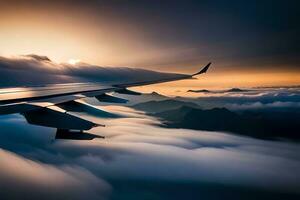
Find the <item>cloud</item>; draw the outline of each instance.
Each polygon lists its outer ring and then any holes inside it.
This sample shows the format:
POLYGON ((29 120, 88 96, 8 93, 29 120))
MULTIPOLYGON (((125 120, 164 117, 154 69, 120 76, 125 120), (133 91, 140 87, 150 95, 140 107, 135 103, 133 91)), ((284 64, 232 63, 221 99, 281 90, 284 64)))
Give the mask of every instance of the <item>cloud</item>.
POLYGON ((35 55, 22 56, 7 58, 9 57, 0 57, 0 87, 25 86, 40 85, 47 84, 51 84, 61 82, 71 82, 77 80, 73 78, 65 75, 62 72, 63 68, 59 65, 50 61, 47 57, 35 55))
POLYGON ((112 84, 119 84, 131 82, 136 82, 148 80, 155 80, 174 76, 174 74, 162 73, 148 70, 125 67, 104 67, 82 63, 73 64, 63 63, 56 63, 52 61, 47 57, 33 54, 14 57, 0 57, 0 87, 15 86, 27 86, 48 84, 81 82, 94 81, 112 84))
POLYGON ((262 104, 264 103, 258 102, 253 103, 237 104, 225 104, 224 106, 232 110, 241 110, 258 109, 274 109, 279 108, 283 109, 290 108, 300 108, 300 102, 285 102, 275 101, 277 102, 262 104))
POLYGON ((28 199, 37 199, 41 197, 44 199, 82 199, 86 198, 93 199, 106 196, 110 189, 109 185, 104 181, 93 175, 88 171, 82 168, 66 166, 55 166, 41 163, 37 161, 30 160, 7 151, 0 149, 0 178, 1 176, 0 183, 1 189, 0 194, 2 199, 21 199, 25 197, 28 199))
MULTIPOLYGON (((297 170, 300 166, 299 145, 282 141, 267 141, 217 132, 196 131, 181 129, 167 129, 155 126, 159 121, 155 118, 144 116, 140 113, 128 108, 115 106, 104 108, 114 112, 128 113, 127 118, 107 119, 93 118, 107 125, 90 130, 94 134, 104 135, 107 139, 97 139, 90 141, 53 140, 55 130, 25 124, 24 119, 18 115, 12 115, 1 119, 0 145, 4 150, 0 151, 1 164, 0 183, 5 186, 7 195, 16 195, 14 191, 20 191, 20 194, 32 194, 32 198, 38 198, 34 194, 45 196, 51 199, 52 195, 58 194, 62 197, 70 197, 80 199, 94 199, 105 198, 111 190, 113 196, 122 194, 127 195, 129 191, 118 188, 139 188, 144 183, 154 181, 177 188, 173 184, 188 183, 198 185, 219 184, 236 188, 241 187, 258 190, 258 195, 263 191, 275 194, 282 192, 288 194, 299 195, 300 174, 297 170), (33 194, 32 188, 39 191, 33 194), (130 183, 133 179, 137 183, 130 183)), ((140 191, 135 191, 136 198, 143 195, 140 191)), ((157 195, 165 195, 162 189, 157 195)))
POLYGON ((176 97, 176 99, 184 101, 188 101, 193 102, 199 104, 200 107, 204 108, 225 107, 232 110, 238 110, 261 109, 269 110, 274 109, 283 109, 300 108, 300 86, 287 86, 285 87, 279 87, 257 88, 252 88, 244 89, 244 91, 234 92, 220 92, 203 93, 197 98, 180 97, 176 97))
POLYGON ((51 62, 51 60, 46 56, 42 56, 34 54, 29 54, 24 56, 25 57, 32 58, 39 61, 45 61, 48 62, 46 61, 51 62))
MULTIPOLYGON (((126 187, 137 188, 143 183, 156 182, 167 185, 188 183, 199 185, 217 184, 237 188, 241 187, 274 194, 283 193, 299 195, 300 174, 297 170, 300 166, 299 145, 282 141, 267 141, 217 132, 196 131, 181 129, 168 129, 156 126, 161 123, 159 120, 128 108, 113 106, 107 106, 102 109, 121 114, 124 118, 110 119, 104 119, 83 115, 82 117, 91 119, 95 122, 107 125, 90 130, 94 134, 104 135, 106 139, 97 139, 90 141, 83 141, 53 140, 55 133, 54 129, 28 125, 20 115, 1 116, 0 124, 1 128, 0 137, 0 194, 3 199, 14 199, 26 196, 36 200, 42 196, 49 199, 102 199, 109 198, 109 194, 115 195, 128 194, 117 189, 125 186, 120 183, 125 183, 126 187), (138 181, 129 187, 127 183, 133 180, 138 181)), ((143 80, 150 76, 157 78, 166 74, 149 71, 127 68, 109 68, 80 63, 76 65, 55 63, 45 56, 31 55, 12 58, 0 57, 0 86, 7 86, 13 84, 37 84, 62 82, 75 82, 85 80, 110 82, 119 81, 121 76, 123 82, 143 80)), ((204 97, 194 100, 200 103, 206 101, 215 105, 224 105, 232 109, 285 108, 299 107, 299 88, 288 89, 272 88, 265 88, 252 91, 204 97)), ((142 195, 139 191, 135 191, 135 195, 142 195)))

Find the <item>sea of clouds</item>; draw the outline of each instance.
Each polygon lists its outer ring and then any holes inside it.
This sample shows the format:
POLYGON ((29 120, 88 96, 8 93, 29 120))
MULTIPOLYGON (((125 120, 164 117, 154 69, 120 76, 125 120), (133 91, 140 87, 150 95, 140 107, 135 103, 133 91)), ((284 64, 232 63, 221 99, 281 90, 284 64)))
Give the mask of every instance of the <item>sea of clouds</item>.
MULTIPOLYGON (((99 118, 81 114, 84 118, 106 124, 106 127, 93 128, 90 133, 106 136, 106 139, 96 139, 89 141, 61 140, 54 140, 55 131, 54 129, 28 125, 21 115, 1 116, 0 123, 0 193, 1 199, 64 199, 123 199, 129 195, 128 199, 139 198, 158 199, 165 197, 167 190, 162 189, 164 183, 170 187, 174 185, 173 191, 180 190, 180 183, 203 186, 214 184, 257 191, 257 197, 261 193, 274 195, 283 194, 299 198, 300 188, 300 148, 299 144, 281 141, 268 141, 218 132, 197 131, 182 129, 168 129, 156 126, 161 123, 158 119, 147 116, 143 113, 126 107, 114 106, 107 106, 101 108, 122 115, 122 118, 109 119, 99 118), (134 188, 140 188, 143 183, 151 183, 153 182, 159 183, 160 190, 134 190, 134 188)), ((199 200, 200 194, 195 191, 194 198, 199 200)), ((209 191, 202 191, 201 196, 209 195, 209 191)), ((233 200, 236 195, 232 194, 233 200)))
POLYGON ((300 107, 300 86, 287 86, 283 87, 277 86, 279 87, 269 87, 249 88, 245 88, 238 92, 228 92, 227 90, 206 92, 199 93, 199 97, 187 98, 189 97, 177 97, 174 99, 185 101, 190 101, 198 104, 204 108, 225 107, 233 111, 254 110, 280 110, 284 111, 288 110, 292 110, 296 112, 300 107))
MULTIPOLYGON (((0 116, 0 199, 139 199, 173 199, 209 197, 213 196, 218 199, 228 193, 231 199, 252 198, 283 198, 299 198, 300 188, 300 144, 283 141, 269 141, 234 135, 227 133, 164 128, 156 125, 161 123, 158 119, 150 117, 145 114, 126 107, 116 106, 106 106, 100 108, 123 116, 115 119, 103 118, 80 114, 84 118, 106 126, 92 129, 89 133, 105 136, 105 139, 96 139, 89 141, 63 140, 55 140, 55 129, 29 125, 20 114, 0 116), (226 189, 227 193, 216 189, 221 187, 226 189), (246 196, 240 196, 240 191, 246 192, 246 196), (206 185, 212 186, 212 190, 208 190, 206 185)), ((92 80, 110 78, 114 80, 140 78, 151 74, 156 78, 163 74, 149 71, 126 68, 107 68, 80 63, 77 67, 66 64, 58 64, 43 56, 29 55, 13 58, 0 57, 0 87, 24 84, 44 84, 60 82, 72 82, 87 79, 92 80)), ((277 108, 299 108, 300 97, 298 88, 257 88, 240 93, 227 93, 203 97, 196 99, 183 99, 197 102, 200 106, 209 107, 224 106, 230 109, 235 110, 277 108)))

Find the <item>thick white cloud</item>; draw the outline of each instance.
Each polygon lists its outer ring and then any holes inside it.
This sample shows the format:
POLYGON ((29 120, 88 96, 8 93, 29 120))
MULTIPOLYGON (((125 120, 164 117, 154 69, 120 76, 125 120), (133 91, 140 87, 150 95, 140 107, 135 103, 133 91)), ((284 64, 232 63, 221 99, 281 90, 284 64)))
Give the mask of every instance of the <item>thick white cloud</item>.
POLYGON ((0 149, 0 193, 1 199, 80 199, 92 199, 90 198, 98 199, 105 198, 110 190, 110 186, 104 181, 98 177, 95 176, 85 169, 79 167, 63 166, 57 166, 45 164, 35 160, 30 160, 7 151, 0 149))
POLYGON ((86 195, 91 195, 90 199, 94 197, 105 197, 110 188, 104 181, 127 181, 132 180, 147 181, 172 182, 176 183, 185 182, 191 182, 204 184, 213 183, 259 189, 272 192, 284 192, 294 194, 299 194, 300 180, 300 174, 299 170, 300 164, 300 145, 281 141, 267 141, 217 132, 196 131, 181 129, 167 129, 155 126, 159 122, 154 118, 144 116, 139 112, 120 107, 106 107, 107 110, 128 113, 127 118, 113 119, 93 119, 106 124, 106 127, 99 127, 91 130, 92 133, 106 136, 106 139, 97 139, 90 141, 76 141, 64 140, 50 141, 54 131, 30 126, 13 129, 23 123, 16 115, 6 120, 1 120, 1 126, 3 130, 0 135, 2 141, 1 145, 10 141, 10 145, 5 147, 7 151, 1 150, 1 184, 5 185, 8 194, 18 191, 23 195, 32 188, 38 188, 41 196, 58 192, 63 196, 85 199, 86 195), (24 143, 21 138, 32 137, 35 143, 24 143), (14 140, 5 138, 9 131, 13 136, 14 140), (29 135, 20 134, 21 130, 29 135), (45 134, 43 138, 39 138, 41 134, 45 134), (38 141, 42 141, 43 145, 39 145, 38 141), (44 190, 47 185, 48 190, 44 190))
POLYGON ((184 101, 190 101, 199 104, 200 107, 204 108, 225 107, 232 110, 239 110, 262 109, 266 110, 275 109, 300 108, 300 87, 298 86, 291 87, 287 87, 279 88, 281 87, 259 88, 251 88, 244 91, 238 92, 218 92, 206 93, 199 95, 199 98, 189 98, 177 97, 176 99, 184 101))
POLYGON ((240 110, 257 109, 265 109, 282 108, 300 108, 300 102, 286 102, 274 101, 276 102, 268 103, 264 104, 260 102, 251 103, 237 104, 225 104, 224 107, 225 107, 232 110, 240 110))

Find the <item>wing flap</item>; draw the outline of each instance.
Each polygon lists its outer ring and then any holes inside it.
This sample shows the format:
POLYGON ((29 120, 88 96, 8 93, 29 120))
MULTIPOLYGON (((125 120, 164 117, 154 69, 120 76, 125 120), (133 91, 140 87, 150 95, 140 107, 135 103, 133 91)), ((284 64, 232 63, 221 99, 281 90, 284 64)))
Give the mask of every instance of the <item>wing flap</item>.
POLYGON ((26 119, 29 124, 37 125, 55 128, 59 129, 76 130, 89 130, 94 127, 99 126, 99 125, 94 123, 78 117, 61 111, 63 109, 49 108, 39 108, 41 109, 32 110, 22 113, 26 119))
POLYGON ((105 94, 95 96, 96 99, 101 102, 112 103, 127 103, 128 101, 128 100, 121 98, 109 95, 104 93, 105 94))
POLYGON ((124 88, 114 91, 118 93, 120 94, 133 95, 141 95, 141 93, 126 89, 127 88, 124 88))
POLYGON ((0 106, 0 115, 12 114, 17 113, 21 113, 37 109, 41 108, 40 107, 40 106, 24 103, 17 103, 13 104, 9 104, 0 106))
POLYGON ((75 101, 64 102, 66 103, 58 104, 57 106, 65 110, 72 112, 77 112, 86 113, 97 117, 106 118, 112 118, 119 117, 118 115, 111 113, 107 112, 89 104, 79 100, 73 100, 75 101))
POLYGON ((55 139, 60 139, 77 140, 92 140, 96 138, 106 138, 103 136, 101 136, 89 133, 74 131, 58 129, 55 136, 55 139))

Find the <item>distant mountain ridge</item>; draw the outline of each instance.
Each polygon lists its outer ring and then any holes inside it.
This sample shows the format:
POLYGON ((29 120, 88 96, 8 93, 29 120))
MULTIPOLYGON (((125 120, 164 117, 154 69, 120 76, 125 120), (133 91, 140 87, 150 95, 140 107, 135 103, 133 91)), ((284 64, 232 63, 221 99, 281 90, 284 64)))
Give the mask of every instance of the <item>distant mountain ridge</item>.
POLYGON ((200 90, 188 90, 187 92, 201 93, 210 93, 211 91, 206 89, 202 89, 200 90))
POLYGON ((143 93, 143 94, 138 96, 130 95, 121 95, 122 98, 127 99, 129 100, 128 106, 129 105, 131 106, 139 103, 142 103, 152 101, 160 101, 169 99, 169 97, 163 95, 156 92, 152 92, 150 93, 143 93))
POLYGON ((227 92, 247 92, 251 90, 247 90, 238 88, 233 88, 226 91, 227 92))
POLYGON ((300 119, 300 113, 296 111, 295 112, 290 110, 285 112, 273 110, 274 111, 246 111, 237 113, 221 107, 206 109, 202 109, 197 103, 188 102, 172 99, 166 99, 168 100, 156 101, 149 101, 131 106, 135 109, 144 111, 151 115, 162 119, 164 123, 164 126, 171 128, 183 128, 199 130, 216 131, 229 132, 244 135, 260 138, 267 139, 287 138, 288 139, 300 140, 300 135, 296 134, 300 131, 300 123, 298 123, 298 119, 300 119))
POLYGON ((217 131, 230 132, 265 139, 287 138, 289 139, 300 140, 300 135, 298 134, 300 127, 298 120, 300 117, 300 113, 293 113, 290 117, 286 118, 284 114, 282 117, 279 113, 263 113, 254 112, 236 113, 224 108, 216 108, 205 110, 198 108, 194 108, 186 106, 183 106, 177 109, 169 110, 155 114, 153 115, 164 120, 164 125, 171 128, 185 128, 198 130, 217 131))
POLYGON ((233 92, 231 93, 237 92, 235 93, 242 92, 248 92, 253 90, 249 90, 237 88, 230 88, 232 89, 224 90, 214 91, 205 89, 197 90, 189 90, 186 92, 202 93, 229 93, 233 92))
POLYGON ((150 113, 155 113, 164 111, 169 110, 171 110, 179 108, 183 106, 195 107, 195 108, 199 107, 199 105, 195 103, 189 102, 185 102, 172 99, 166 99, 168 100, 155 101, 157 100, 145 102, 133 105, 132 107, 138 110, 141 110, 150 113))

